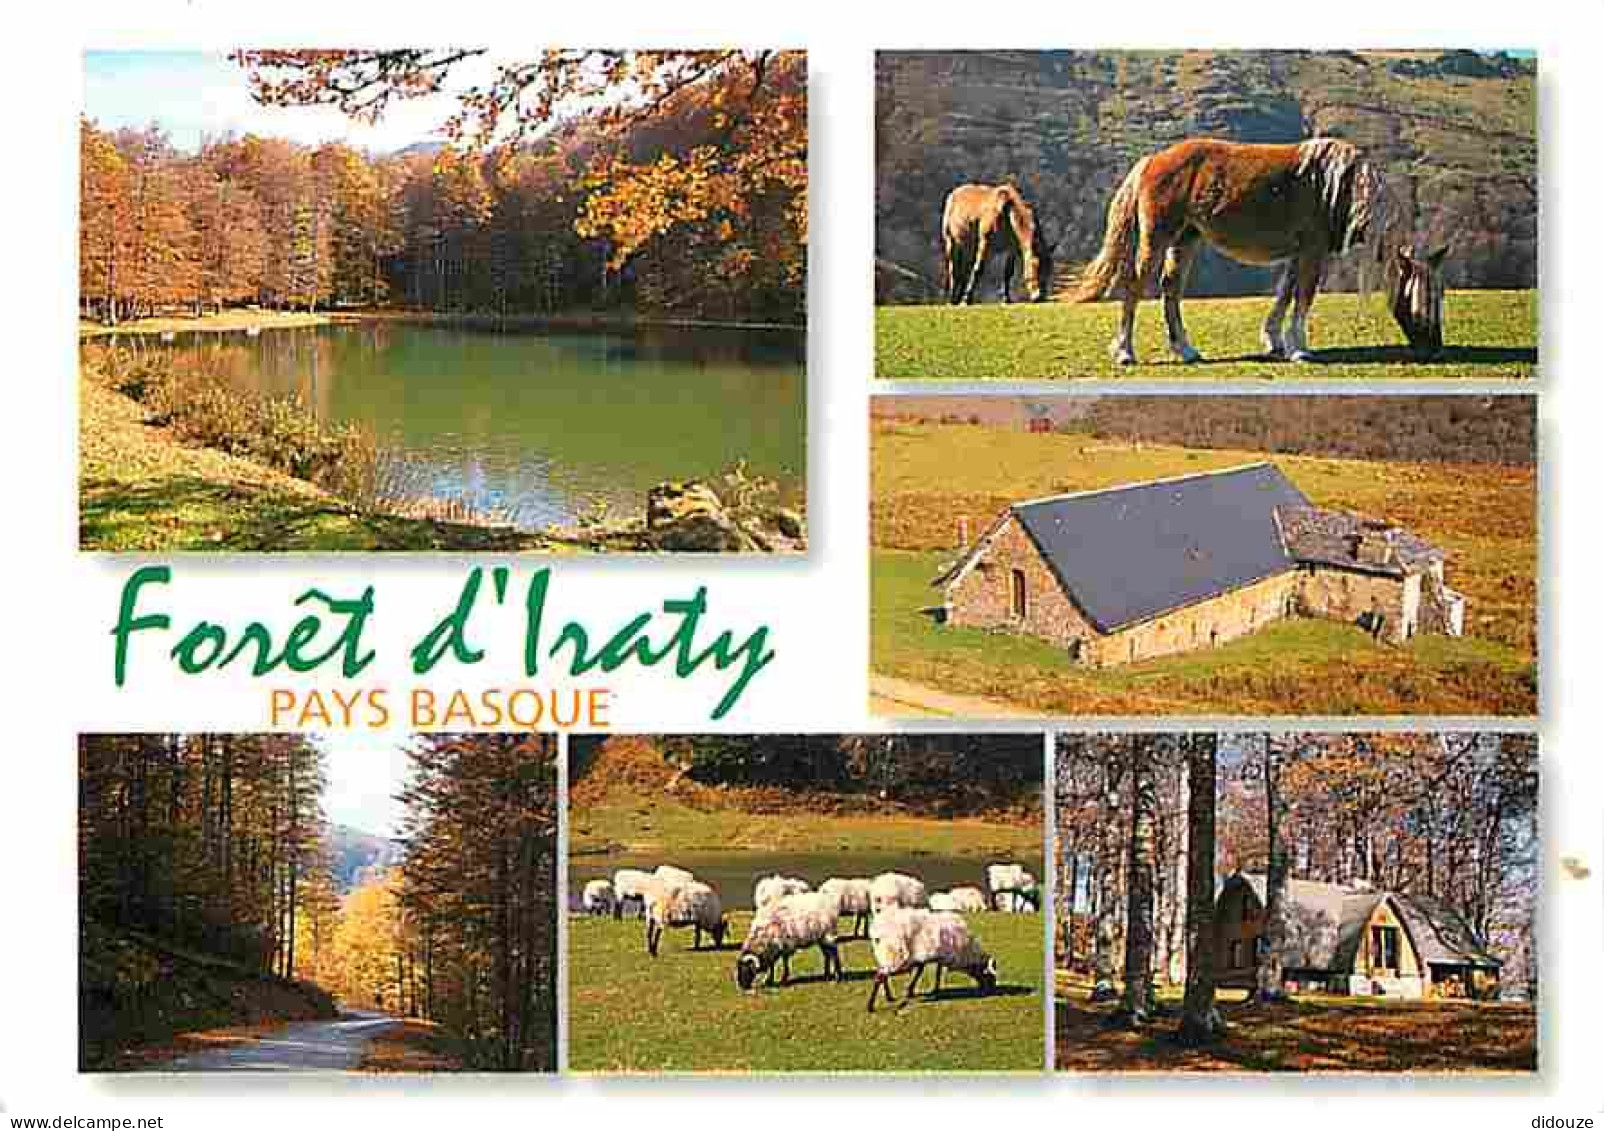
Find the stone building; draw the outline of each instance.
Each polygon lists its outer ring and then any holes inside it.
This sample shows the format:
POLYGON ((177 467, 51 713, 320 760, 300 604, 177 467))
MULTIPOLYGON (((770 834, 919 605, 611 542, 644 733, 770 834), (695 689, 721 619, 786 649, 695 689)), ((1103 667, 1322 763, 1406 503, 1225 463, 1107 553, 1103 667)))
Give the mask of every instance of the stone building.
POLYGON ((1462 633, 1465 600, 1445 583, 1443 551, 1386 521, 1316 507, 1271 463, 1258 463, 1225 470, 1032 500, 1011 505, 934 583, 943 590, 942 619, 948 624, 1030 634, 1065 648, 1081 664, 1104 667, 1215 646, 1289 616, 1321 617, 1362 625, 1378 639, 1399 645, 1421 632, 1462 633))
MULTIPOLYGON (((1364 884, 1342 885, 1288 878, 1285 889, 1284 940, 1281 952, 1284 987, 1290 991, 1416 999, 1428 997, 1497 997, 1501 962, 1489 953, 1462 916, 1442 900, 1424 896, 1378 891, 1364 884)), ((1217 897, 1215 914, 1216 984, 1225 988, 1253 989, 1256 985, 1257 966, 1266 943, 1266 877, 1262 874, 1238 873, 1226 879, 1217 897)))

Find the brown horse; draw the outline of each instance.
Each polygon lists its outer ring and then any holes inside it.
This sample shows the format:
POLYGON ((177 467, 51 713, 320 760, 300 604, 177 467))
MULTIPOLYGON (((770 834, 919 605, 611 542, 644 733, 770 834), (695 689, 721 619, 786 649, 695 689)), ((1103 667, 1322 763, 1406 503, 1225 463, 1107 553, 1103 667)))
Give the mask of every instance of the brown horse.
POLYGON ((943 215, 947 294, 950 304, 972 303, 987 262, 999 253, 1005 256, 1003 271, 1003 301, 1012 302, 1011 283, 1017 264, 1022 261, 1024 290, 1032 303, 1045 300, 1050 284, 1053 252, 1030 205, 1011 184, 997 186, 966 184, 954 189, 946 199, 943 215))
MULTIPOLYGON (((1372 263, 1381 264, 1387 194, 1381 174, 1351 143, 1323 137, 1296 144, 1262 145, 1203 139, 1188 140, 1137 161, 1110 203, 1102 250, 1077 283, 1075 301, 1090 301, 1113 291, 1123 299, 1122 320, 1110 351, 1121 365, 1136 362, 1132 339, 1136 308, 1157 275, 1163 298, 1170 350, 1186 363, 1201 360, 1185 334, 1180 305, 1191 264, 1204 240, 1236 261, 1258 265, 1285 264, 1261 337, 1268 355, 1306 361, 1311 355, 1307 339, 1307 319, 1329 259, 1360 247, 1372 263), (1293 312, 1285 333, 1282 327, 1289 304, 1293 312)), ((1416 328, 1403 327, 1419 353, 1440 345, 1440 284, 1433 278, 1415 289, 1439 296, 1434 310, 1429 302, 1410 306, 1417 316, 1416 328)), ((1434 274, 1440 255, 1423 262, 1410 259, 1406 262, 1434 274)))

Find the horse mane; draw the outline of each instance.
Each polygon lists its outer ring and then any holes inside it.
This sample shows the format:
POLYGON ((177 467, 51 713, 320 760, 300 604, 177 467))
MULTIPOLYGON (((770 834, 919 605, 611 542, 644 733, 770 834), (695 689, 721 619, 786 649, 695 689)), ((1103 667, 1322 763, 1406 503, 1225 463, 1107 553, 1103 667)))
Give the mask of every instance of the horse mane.
POLYGON ((1038 249, 1042 238, 1033 209, 1013 183, 1004 183, 996 186, 996 192, 1006 200, 1008 222, 1014 233, 1022 253, 1033 253, 1038 249))
POLYGON ((1367 297, 1370 289, 1371 268, 1381 260, 1387 224, 1387 196, 1385 182, 1378 170, 1352 143, 1336 138, 1323 137, 1307 140, 1299 145, 1297 174, 1312 179, 1326 213, 1328 228, 1336 243, 1333 252, 1340 255, 1360 245, 1365 249, 1357 270, 1360 298, 1367 297))

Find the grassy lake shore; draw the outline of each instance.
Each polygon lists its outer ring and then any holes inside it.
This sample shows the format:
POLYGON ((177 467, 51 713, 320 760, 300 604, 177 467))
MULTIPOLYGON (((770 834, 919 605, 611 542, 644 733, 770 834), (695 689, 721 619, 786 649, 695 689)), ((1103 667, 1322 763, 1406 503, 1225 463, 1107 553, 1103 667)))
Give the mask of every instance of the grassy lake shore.
POLYGON ((249 308, 234 308, 198 316, 170 315, 137 319, 111 326, 80 318, 77 328, 80 341, 119 335, 158 335, 201 332, 232 332, 303 328, 328 325, 393 322, 467 329, 603 331, 654 328, 757 330, 803 333, 806 324, 644 317, 625 312, 576 311, 536 315, 503 315, 469 312, 446 312, 401 308, 350 308, 310 312, 283 311, 249 308))
POLYGON ((86 374, 80 377, 79 545, 84 550, 118 552, 310 552, 372 550, 418 551, 467 550, 562 552, 566 547, 541 537, 508 529, 363 513, 316 486, 253 461, 179 441, 169 430, 147 423, 143 407, 86 374))

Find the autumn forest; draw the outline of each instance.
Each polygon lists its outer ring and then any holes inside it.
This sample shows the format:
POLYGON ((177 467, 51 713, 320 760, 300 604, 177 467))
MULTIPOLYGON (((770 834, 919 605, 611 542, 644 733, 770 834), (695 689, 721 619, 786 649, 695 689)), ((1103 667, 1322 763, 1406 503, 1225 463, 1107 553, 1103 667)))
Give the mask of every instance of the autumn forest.
POLYGON ((409 776, 394 787, 406 814, 392 853, 355 873, 337 867, 332 831, 323 809, 331 756, 318 742, 298 735, 85 735, 80 747, 80 965, 81 1064, 91 1070, 190 1065, 179 1059, 200 1037, 226 1049, 251 1042, 250 1026, 355 1016, 402 1020, 350 1068, 387 1070, 395 1058, 405 1068, 549 1071, 556 1067, 555 865, 557 809, 554 739, 514 735, 418 735, 408 749, 409 776))
MULTIPOLYGON (((83 316, 111 324, 170 310, 200 313, 241 304, 296 310, 390 307, 499 318, 620 310, 652 315, 800 323, 804 312, 807 199, 805 62, 801 53, 773 52, 549 52, 528 66, 506 69, 491 88, 466 92, 443 141, 425 141, 382 155, 334 141, 313 146, 257 135, 204 137, 194 153, 176 148, 162 128, 105 130, 81 121, 80 305, 83 316)), ((483 52, 241 52, 233 58, 248 73, 256 100, 269 105, 337 105, 355 119, 373 119, 388 103, 437 91, 449 71, 483 52)))
POLYGON ((1084 1070, 1530 1070, 1536 1063, 1537 742, 1527 734, 1464 733, 1063 735, 1056 755, 1059 1067, 1084 1070))

